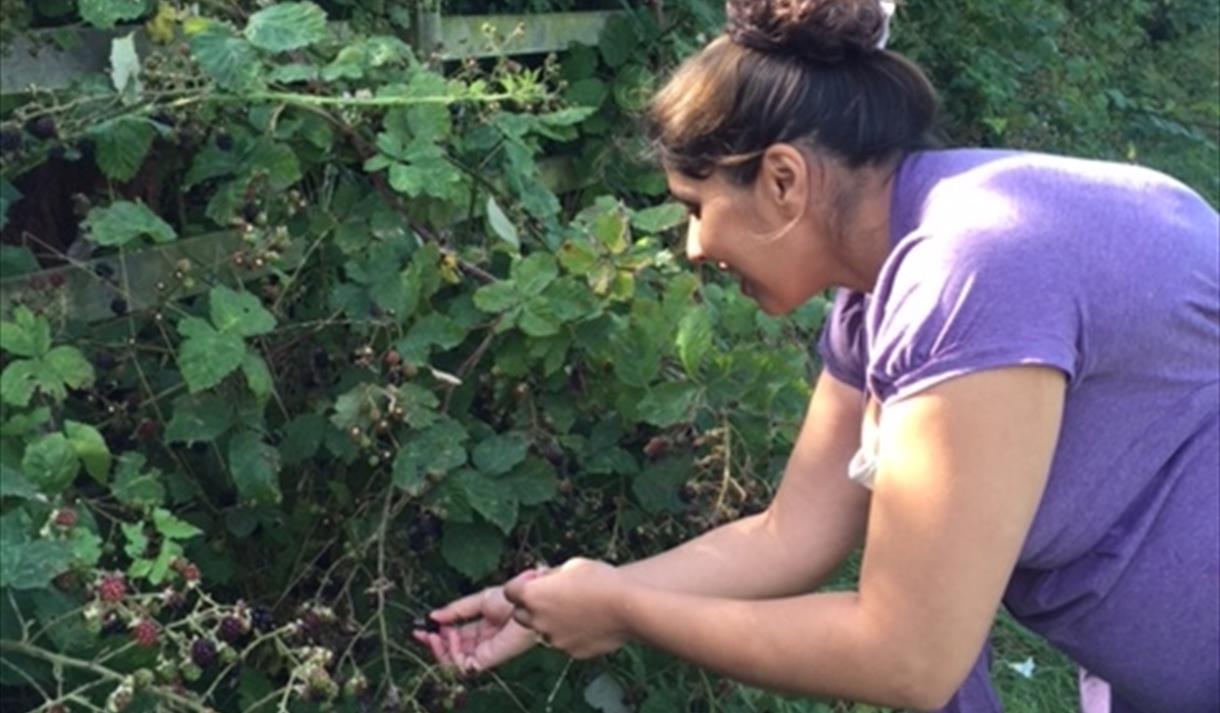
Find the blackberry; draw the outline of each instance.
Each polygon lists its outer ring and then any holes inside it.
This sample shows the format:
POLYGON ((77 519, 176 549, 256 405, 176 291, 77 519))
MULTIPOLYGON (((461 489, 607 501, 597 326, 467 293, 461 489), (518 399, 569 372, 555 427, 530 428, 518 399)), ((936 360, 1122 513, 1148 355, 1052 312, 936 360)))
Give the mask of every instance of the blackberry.
POLYGON ((111 302, 110 307, 111 311, 115 314, 121 316, 128 312, 128 305, 127 301, 121 298, 116 298, 111 302))
POLYGON ((222 132, 216 135, 216 145, 219 150, 227 152, 233 149, 233 139, 229 134, 222 132))
POLYGON ((27 131, 32 135, 41 140, 46 140, 54 138, 58 135, 58 129, 53 118, 48 116, 44 116, 31 120, 26 127, 27 131))
POLYGON ((113 278, 114 274, 114 268, 109 264, 104 262, 100 262, 93 266, 94 273, 99 277, 106 280, 113 278))
POLYGON ((274 620, 271 611, 265 608, 260 607, 254 609, 251 613, 251 621, 253 628, 260 632, 267 632, 274 628, 274 620))
POLYGON ((218 634, 221 639, 227 643, 234 644, 240 641, 246 634, 248 630, 247 624, 237 617, 229 616, 223 619, 220 624, 218 630, 218 634))
POLYGON ((246 222, 251 223, 255 222, 259 214, 260 210, 257 204, 249 201, 248 203, 244 204, 241 210, 242 216, 246 222))
POLYGON ((23 141, 22 134, 18 130, 6 129, 0 132, 0 152, 7 153, 20 150, 23 141))
POLYGON ((196 639, 193 643, 191 649, 191 659, 193 663, 202 669, 207 669, 215 663, 217 655, 217 650, 215 644, 211 641, 207 639, 196 639))

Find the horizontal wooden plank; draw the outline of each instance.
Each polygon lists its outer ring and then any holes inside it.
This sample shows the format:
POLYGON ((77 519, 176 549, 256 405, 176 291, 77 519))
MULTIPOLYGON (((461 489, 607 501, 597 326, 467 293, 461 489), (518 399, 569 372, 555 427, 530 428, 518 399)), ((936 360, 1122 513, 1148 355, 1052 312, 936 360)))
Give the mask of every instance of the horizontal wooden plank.
MULTIPOLYGON (((179 299, 204 291, 217 282, 232 284, 269 274, 272 270, 269 264, 257 269, 247 262, 243 267, 235 267, 231 257, 245 245, 239 232, 223 231, 130 251, 81 263, 8 278, 0 280, 0 314, 9 314, 17 304, 24 304, 45 314, 53 320, 96 322, 113 318, 127 312, 140 312, 156 308, 170 300, 179 299)), ((298 249, 286 253, 277 264, 280 269, 289 270, 300 263, 302 257, 298 249)))
MULTIPOLYGON (((430 12, 418 16, 414 42, 423 55, 436 50, 445 60, 558 51, 569 48, 573 44, 597 44, 601 32, 610 18, 623 11, 590 11, 528 15, 440 16, 430 12), (489 41, 483 31, 488 27, 494 36, 511 38, 499 46, 489 41), (519 37, 513 34, 519 24, 523 30, 519 37)), ((138 52, 144 56, 152 46, 142 26, 103 30, 91 28, 36 30, 17 36, 0 50, 0 96, 25 93, 31 84, 48 89, 60 89, 89 74, 108 71, 111 40, 135 31, 138 52)))
POLYGON ((448 60, 556 52, 568 49, 574 44, 597 45, 602 31, 613 16, 621 15, 623 11, 588 11, 578 12, 513 15, 443 16, 439 20, 439 36, 421 36, 421 51, 438 51, 442 58, 448 60))

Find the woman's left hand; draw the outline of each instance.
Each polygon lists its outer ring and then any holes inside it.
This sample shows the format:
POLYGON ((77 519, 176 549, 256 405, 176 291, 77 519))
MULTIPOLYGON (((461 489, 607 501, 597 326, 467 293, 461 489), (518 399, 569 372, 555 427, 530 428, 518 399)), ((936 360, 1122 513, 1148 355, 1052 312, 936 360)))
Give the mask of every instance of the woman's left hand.
POLYGON ((516 607, 513 616, 518 623, 533 630, 542 642, 559 649, 578 659, 586 659, 614 651, 625 643, 628 637, 623 619, 621 603, 630 583, 616 568, 604 562, 575 558, 537 578, 515 581, 505 586, 504 595, 516 607))

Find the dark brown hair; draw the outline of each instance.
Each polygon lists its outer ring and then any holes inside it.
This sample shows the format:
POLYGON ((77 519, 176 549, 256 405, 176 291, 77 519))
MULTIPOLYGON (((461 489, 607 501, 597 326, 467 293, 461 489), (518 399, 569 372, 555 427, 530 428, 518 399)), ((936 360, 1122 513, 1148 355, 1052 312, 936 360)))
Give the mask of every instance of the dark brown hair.
POLYGON ((696 178, 704 178, 723 167, 734 181, 745 184, 755 179, 764 150, 775 143, 798 143, 843 161, 849 168, 882 163, 903 153, 932 146, 937 95, 921 69, 898 53, 875 48, 885 32, 885 17, 879 0, 731 0, 727 1, 728 31, 684 63, 653 100, 648 115, 649 132, 665 166, 696 178))

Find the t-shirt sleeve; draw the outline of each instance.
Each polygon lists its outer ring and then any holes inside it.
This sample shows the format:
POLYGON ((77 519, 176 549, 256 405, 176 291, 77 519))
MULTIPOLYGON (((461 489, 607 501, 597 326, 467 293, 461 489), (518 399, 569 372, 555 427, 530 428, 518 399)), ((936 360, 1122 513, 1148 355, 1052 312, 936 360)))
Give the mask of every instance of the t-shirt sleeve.
POLYGON ((866 388, 866 374, 868 361, 867 340, 865 329, 865 319, 867 299, 863 293, 840 289, 836 294, 829 314, 826 319, 817 343, 817 351, 825 369, 838 380, 863 392, 866 388))
POLYGON ((899 244, 882 274, 872 299, 882 300, 882 308, 870 310, 870 360, 867 372, 868 387, 883 403, 913 395, 952 378, 980 371, 1011 366, 1042 365, 1062 370, 1070 381, 1076 377, 1080 360, 1081 287, 1072 272, 1076 267, 1053 261, 1038 235, 1033 240, 1002 231, 965 236, 911 237, 899 244))

